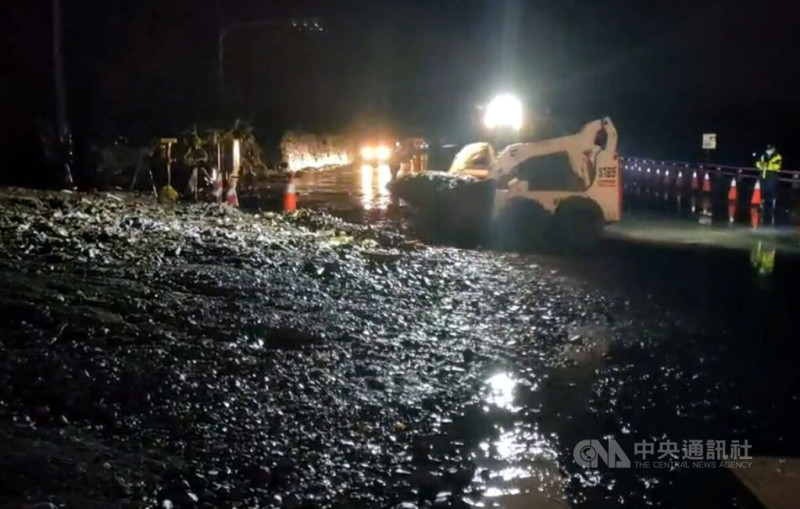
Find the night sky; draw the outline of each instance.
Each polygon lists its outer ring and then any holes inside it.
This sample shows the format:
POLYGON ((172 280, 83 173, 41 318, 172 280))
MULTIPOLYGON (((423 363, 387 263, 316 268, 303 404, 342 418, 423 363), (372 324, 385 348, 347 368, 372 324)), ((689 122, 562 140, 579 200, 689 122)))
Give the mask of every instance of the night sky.
MULTIPOLYGON (((267 138, 289 128, 340 130, 358 125, 384 122, 402 130, 434 136, 469 137, 475 118, 475 107, 500 90, 514 90, 538 113, 546 111, 569 131, 598 115, 611 115, 621 132, 622 151, 632 155, 698 159, 702 131, 717 131, 721 147, 717 157, 730 163, 749 164, 749 153, 775 141, 790 166, 797 167, 800 108, 800 83, 798 76, 800 2, 641 1, 513 0, 300 1, 284 2, 229 0, 102 2, 95 0, 63 0, 70 118, 80 136, 109 139, 118 133, 141 138, 178 131, 195 122, 210 124, 241 116, 253 122, 267 138), (219 27, 250 20, 282 21, 318 18, 325 30, 320 33, 297 32, 284 26, 230 32, 226 46, 226 99, 223 104, 217 73, 217 36, 219 27)), ((4 146, 20 147, 14 140, 30 130, 36 117, 53 118, 53 102, 50 1, 11 0, 0 7, 3 74, 2 99, 4 146)))

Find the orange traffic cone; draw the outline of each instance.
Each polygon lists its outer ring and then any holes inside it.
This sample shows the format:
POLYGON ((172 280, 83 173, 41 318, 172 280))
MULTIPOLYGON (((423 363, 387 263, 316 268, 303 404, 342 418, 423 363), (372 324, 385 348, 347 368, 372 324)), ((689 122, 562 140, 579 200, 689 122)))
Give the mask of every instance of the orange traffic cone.
POLYGON ((760 184, 760 181, 757 180, 755 185, 751 199, 751 206, 760 206, 762 203, 762 196, 760 184))
POLYGON ((752 206, 750 211, 751 227, 754 229, 758 228, 761 222, 761 215, 759 206, 752 206))
POLYGON ((728 197, 728 201, 731 202, 736 202, 738 199, 738 195, 736 177, 732 177, 731 184, 729 190, 728 197))
POLYGON ((710 173, 706 172, 704 177, 702 190, 705 194, 711 192, 711 184, 709 174, 710 173))
POLYGON ((692 176, 691 187, 692 190, 696 190, 699 188, 699 184, 698 180, 697 173, 698 172, 694 171, 692 176))
POLYGON ((294 175, 292 175, 284 195, 283 206, 284 212, 292 212, 296 211, 297 207, 297 198, 295 182, 294 175))
POLYGON ((728 215, 729 223, 733 224, 735 220, 736 206, 736 202, 734 201, 730 201, 728 207, 728 215))
POLYGON ((231 179, 226 195, 226 204, 233 207, 239 207, 238 197, 236 191, 236 179, 231 179))

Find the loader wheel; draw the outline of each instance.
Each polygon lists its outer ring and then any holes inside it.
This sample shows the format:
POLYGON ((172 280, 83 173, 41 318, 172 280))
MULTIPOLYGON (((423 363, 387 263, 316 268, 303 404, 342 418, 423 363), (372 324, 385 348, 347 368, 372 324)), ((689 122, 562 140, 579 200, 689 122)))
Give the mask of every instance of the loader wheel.
POLYGON ((492 243, 502 249, 511 250, 536 250, 542 248, 552 215, 537 202, 525 199, 511 199, 491 229, 492 243))
POLYGON ((567 253, 582 252, 587 250, 594 246, 601 236, 603 225, 603 213, 598 204, 589 198, 579 197, 573 197, 565 200, 556 211, 552 225, 551 233, 557 247, 567 253))

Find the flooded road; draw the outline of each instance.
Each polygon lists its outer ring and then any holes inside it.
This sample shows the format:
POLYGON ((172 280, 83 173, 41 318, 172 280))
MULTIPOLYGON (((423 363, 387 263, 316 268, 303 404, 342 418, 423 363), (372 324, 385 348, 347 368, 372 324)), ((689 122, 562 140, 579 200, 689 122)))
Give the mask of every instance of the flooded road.
POLYGON ((302 207, 326 210, 335 210, 339 207, 346 209, 358 208, 368 211, 372 210, 385 211, 391 202, 389 191, 387 187, 391 179, 391 173, 388 165, 371 166, 365 164, 359 168, 344 168, 337 170, 307 173, 297 180, 297 189, 302 207))

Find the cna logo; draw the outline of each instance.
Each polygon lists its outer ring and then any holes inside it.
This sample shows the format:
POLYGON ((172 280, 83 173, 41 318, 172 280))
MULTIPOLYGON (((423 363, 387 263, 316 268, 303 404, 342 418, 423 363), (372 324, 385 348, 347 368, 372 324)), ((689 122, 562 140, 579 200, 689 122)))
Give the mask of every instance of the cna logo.
POLYGON ((584 468, 597 468, 602 464, 610 468, 631 468, 631 461, 618 443, 614 438, 609 438, 605 445, 598 440, 590 439, 580 441, 575 447, 573 451, 573 455, 576 462, 584 468))

